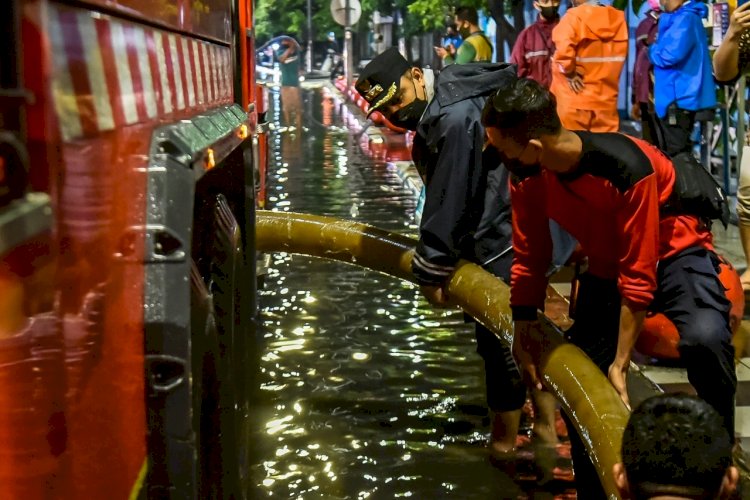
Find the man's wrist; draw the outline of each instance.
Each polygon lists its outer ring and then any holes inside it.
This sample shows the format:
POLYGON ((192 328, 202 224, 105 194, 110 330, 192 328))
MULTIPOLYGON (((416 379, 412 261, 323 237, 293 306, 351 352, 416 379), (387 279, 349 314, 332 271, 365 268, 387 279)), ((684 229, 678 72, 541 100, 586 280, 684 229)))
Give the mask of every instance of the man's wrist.
POLYGON ((630 355, 628 354, 627 356, 623 356, 617 355, 614 360, 612 364, 613 367, 621 371, 625 371, 629 367, 630 363, 630 355))
POLYGON ((742 30, 736 30, 731 28, 731 26, 730 26, 725 35, 725 39, 727 39, 732 42, 738 42, 740 37, 742 33, 742 30))

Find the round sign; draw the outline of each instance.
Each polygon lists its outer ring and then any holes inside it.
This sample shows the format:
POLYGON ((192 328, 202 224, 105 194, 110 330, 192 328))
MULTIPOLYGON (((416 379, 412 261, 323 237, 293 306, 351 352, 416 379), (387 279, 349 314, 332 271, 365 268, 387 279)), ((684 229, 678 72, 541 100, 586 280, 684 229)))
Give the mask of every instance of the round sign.
POLYGON ((356 24, 360 18, 362 10, 359 0, 332 0, 330 7, 331 13, 335 22, 345 27, 356 24), (347 20, 347 8, 349 16, 347 20))

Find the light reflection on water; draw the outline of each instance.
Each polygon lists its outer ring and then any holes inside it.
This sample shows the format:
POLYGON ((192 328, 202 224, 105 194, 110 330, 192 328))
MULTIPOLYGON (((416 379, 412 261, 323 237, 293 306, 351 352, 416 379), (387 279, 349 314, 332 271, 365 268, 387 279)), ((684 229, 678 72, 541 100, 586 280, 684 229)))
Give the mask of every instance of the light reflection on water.
MULTIPOLYGON (((263 351, 261 355, 261 401, 256 418, 262 423, 253 445, 258 458, 251 472, 260 497, 291 498, 515 498, 520 493, 516 485, 487 462, 484 446, 488 429, 486 415, 481 360, 475 351, 473 328, 465 324, 459 311, 436 311, 426 306, 416 286, 351 265, 281 253, 273 255, 271 268, 260 296, 263 351)), ((335 118, 330 103, 321 103, 321 92, 309 92, 305 97, 312 100, 313 117, 304 118, 310 131, 298 138, 288 133, 271 136, 272 156, 268 182, 269 209, 330 215, 365 222, 388 230, 415 234, 411 219, 415 201, 401 186, 401 181, 383 165, 364 157, 346 130, 326 130, 318 124, 335 118)))

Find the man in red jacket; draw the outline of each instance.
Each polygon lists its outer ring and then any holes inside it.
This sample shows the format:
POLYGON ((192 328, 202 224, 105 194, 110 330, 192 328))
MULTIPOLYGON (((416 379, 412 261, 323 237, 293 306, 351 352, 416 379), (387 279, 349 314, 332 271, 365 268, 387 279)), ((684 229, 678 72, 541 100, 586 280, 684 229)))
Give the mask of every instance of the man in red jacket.
POLYGON ((510 61, 518 67, 518 77, 532 78, 546 88, 549 88, 552 80, 551 67, 551 61, 555 51, 555 45, 552 39, 552 31, 560 19, 559 12, 560 0, 538 0, 533 3, 534 7, 539 13, 536 22, 525 28, 519 35, 513 48, 510 61))
MULTIPOLYGON (((588 258, 588 270, 581 275, 575 322, 569 333, 569 339, 583 350, 609 378, 625 403, 629 404, 626 379, 631 353, 647 309, 662 312, 674 323, 681 336, 679 350, 690 380, 699 395, 715 408, 722 417, 730 438, 734 438, 734 400, 736 381, 729 317, 730 305, 718 276, 718 259, 713 250, 711 232, 701 217, 668 211, 666 207, 676 179, 672 162, 653 146, 644 141, 616 133, 573 132, 562 127, 556 109, 556 99, 533 80, 521 79, 496 91, 488 100, 481 117, 491 144, 499 150, 511 175, 514 261, 511 272, 511 306, 515 323, 513 351, 523 372, 534 387, 542 387, 530 346, 542 341, 536 313, 544 304, 551 247, 548 222, 551 218, 577 239, 588 258)), ((600 483, 579 437, 570 433, 579 498, 605 498, 602 490, 591 490, 600 483)))

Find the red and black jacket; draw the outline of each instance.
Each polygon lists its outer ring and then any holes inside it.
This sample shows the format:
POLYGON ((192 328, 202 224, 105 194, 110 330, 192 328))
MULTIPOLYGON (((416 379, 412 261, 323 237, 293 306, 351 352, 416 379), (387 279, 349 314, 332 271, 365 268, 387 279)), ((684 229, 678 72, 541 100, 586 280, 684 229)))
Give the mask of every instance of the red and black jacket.
POLYGON ((524 177, 514 176, 511 184, 514 258, 511 281, 511 304, 514 320, 536 319, 537 309, 543 309, 547 282, 545 274, 549 266, 552 248, 547 219, 553 219, 578 240, 589 259, 589 272, 601 278, 616 279, 622 296, 634 310, 643 310, 651 303, 656 287, 656 269, 658 261, 674 255, 689 247, 699 246, 712 249, 712 234, 697 217, 686 215, 660 215, 660 209, 671 194, 675 176, 671 160, 653 146, 639 139, 616 133, 576 132, 584 143, 580 163, 571 173, 559 174, 543 169, 537 169, 524 177))

